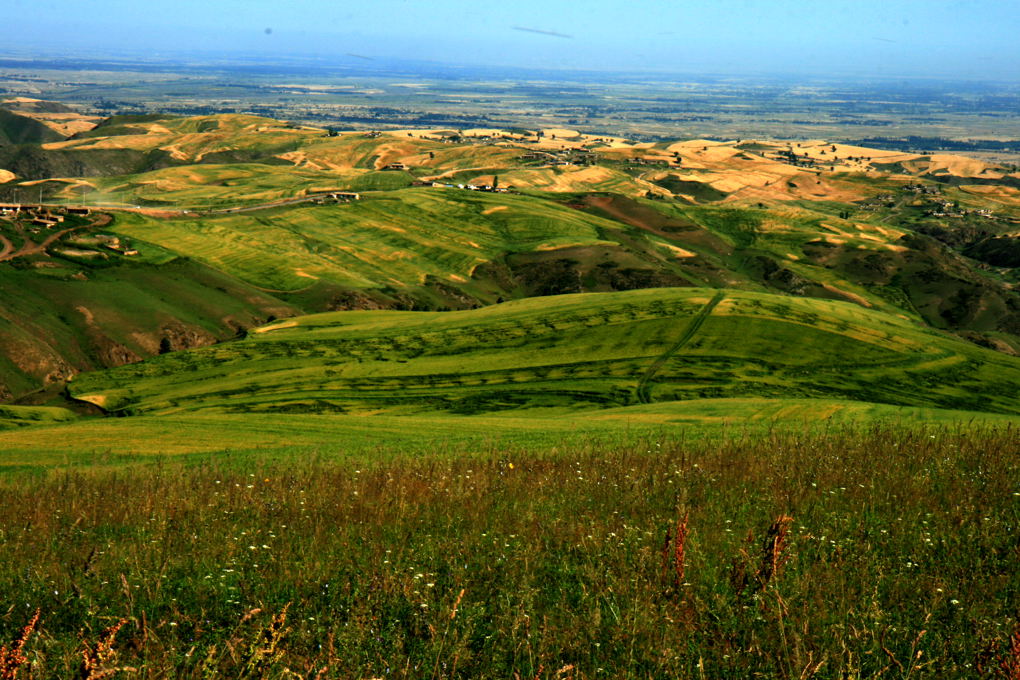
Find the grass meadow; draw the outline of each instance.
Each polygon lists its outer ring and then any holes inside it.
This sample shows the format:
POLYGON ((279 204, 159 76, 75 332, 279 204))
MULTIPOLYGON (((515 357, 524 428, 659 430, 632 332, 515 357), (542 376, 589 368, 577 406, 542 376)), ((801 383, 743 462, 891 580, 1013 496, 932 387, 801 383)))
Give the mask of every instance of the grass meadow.
POLYGON ((0 677, 285 678, 1015 678, 1020 665, 1020 463, 1015 425, 899 428, 856 425, 696 437, 563 438, 556 446, 468 446, 441 454, 350 458, 323 456, 232 465, 227 455, 182 463, 159 458, 144 466, 4 475, 0 480, 0 677))

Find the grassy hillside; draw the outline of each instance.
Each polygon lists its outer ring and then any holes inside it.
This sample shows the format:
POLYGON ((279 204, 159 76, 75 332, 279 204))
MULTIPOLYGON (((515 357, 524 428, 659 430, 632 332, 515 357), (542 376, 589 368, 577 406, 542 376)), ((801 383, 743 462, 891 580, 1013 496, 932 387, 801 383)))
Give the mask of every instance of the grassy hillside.
POLYGON ((219 163, 206 165, 178 165, 139 174, 93 179, 88 187, 66 188, 60 195, 68 197, 80 192, 84 200, 97 203, 169 208, 231 208, 240 205, 265 203, 330 190, 359 191, 397 189, 411 185, 412 179, 408 174, 365 170, 326 171, 289 166, 267 165, 263 163, 219 163))
POLYGON ((241 279, 273 289, 290 290, 304 289, 319 278, 358 288, 409 287, 423 283, 428 275, 453 284, 465 283, 477 265, 499 258, 507 252, 550 250, 570 245, 600 244, 599 229, 614 227, 611 223, 538 198, 434 189, 414 189, 399 192, 375 194, 369 199, 342 205, 293 207, 249 213, 163 220, 125 214, 117 223, 117 231, 203 261, 241 279))
POLYGON ((77 417, 74 413, 66 409, 54 407, 8 406, 0 406, 0 431, 32 426, 51 425, 58 423, 65 423, 74 421, 77 417))
MULTIPOLYGON (((553 139, 515 136, 496 130, 327 134, 323 131, 252 115, 194 116, 117 116, 62 141, 0 149, 2 176, 0 198, 127 206, 105 230, 137 246, 143 262, 161 267, 175 258, 192 261, 199 273, 195 288, 246 290, 263 299, 240 326, 268 317, 340 309, 463 309, 531 296, 669 287, 725 288, 847 302, 919 321, 1002 353, 1020 354, 1020 268, 1014 267, 1020 197, 1006 168, 956 156, 922 156, 818 142, 714 142, 703 140, 638 144, 571 134, 553 139), (302 197, 337 189, 362 192, 361 202, 319 206, 302 197), (513 193, 474 192, 454 187, 409 186, 426 179, 445 184, 513 185, 513 193), (407 170, 382 170, 389 163, 406 164, 407 170)), ((0 276, 11 267, 45 320, 39 335, 16 302, 5 303, 11 326, 0 331, 1 396, 8 399, 74 372, 150 355, 154 331, 98 314, 97 331, 129 350, 118 361, 96 360, 95 342, 60 330, 59 324, 81 325, 76 307, 134 308, 114 291, 74 303, 30 292, 77 274, 137 289, 136 271, 98 246, 87 254, 69 236, 30 256, 0 263, 0 276)), ((144 304, 167 312, 157 321, 149 311, 139 314, 144 323, 196 325, 222 340, 240 313, 236 304, 214 291, 197 322, 182 305, 144 304)), ((25 221, 0 220, 0 253, 48 235, 25 221)), ((70 284, 61 295, 79 294, 70 284)))
MULTIPOLYGON (((208 344, 236 335, 239 330, 264 323, 268 317, 294 314, 296 309, 258 290, 192 261, 183 260, 126 262, 78 258, 70 255, 51 259, 44 268, 23 268, 0 264, 0 288, 18 294, 0 296, 0 395, 8 399, 50 384, 57 384, 79 371, 118 365, 158 353, 208 344)), ((157 260, 161 254, 151 253, 152 260, 157 260)))
POLYGON ((64 137, 40 122, 5 109, 0 103, 0 145, 38 144, 60 140, 64 137))
POLYGON ((71 395, 109 410, 136 413, 225 412, 391 412, 445 411, 472 413, 531 408, 591 408, 712 397, 815 397, 1020 414, 1020 360, 933 333, 902 319, 849 304, 728 290, 656 289, 614 294, 565 296, 516 301, 477 310, 451 313, 345 312, 296 318, 260 328, 242 341, 170 355, 109 371, 81 376, 70 385, 71 395))
POLYGON ((915 316, 939 327, 1014 332, 1020 329, 1020 298, 1009 286, 969 265, 937 241, 902 228, 843 219, 832 206, 778 207, 687 206, 608 195, 546 194, 523 197, 431 188, 367 195, 363 201, 343 206, 286 208, 228 215, 153 219, 125 215, 122 232, 201 259, 243 279, 273 280, 273 288, 288 290, 307 288, 309 276, 293 273, 297 270, 357 288, 414 287, 431 275, 456 289, 463 298, 492 303, 496 297, 678 285, 728 286, 852 301, 882 310, 915 316), (543 224, 539 239, 504 226, 522 220, 543 224), (956 299, 975 300, 984 316, 957 304, 956 299), (386 263, 387 276, 380 275, 376 262, 399 256, 399 264, 386 263), (601 219, 579 218, 576 209, 601 219), (568 238, 554 239, 558 229, 568 238), (580 233, 575 225, 588 222, 580 233))

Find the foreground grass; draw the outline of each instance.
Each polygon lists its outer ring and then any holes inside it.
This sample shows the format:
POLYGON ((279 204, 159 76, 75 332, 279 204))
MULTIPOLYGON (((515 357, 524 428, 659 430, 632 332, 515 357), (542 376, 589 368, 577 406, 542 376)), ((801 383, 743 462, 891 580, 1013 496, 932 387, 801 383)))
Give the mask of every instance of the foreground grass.
POLYGON ((245 469, 163 464, 106 473, 59 473, 45 480, 9 476, 0 495, 0 642, 13 640, 38 608, 41 619, 25 645, 20 677, 69 677, 81 671, 84 651, 98 670, 131 667, 124 677, 642 677, 972 677, 1008 671, 1008 641, 1020 603, 1017 532, 1020 504, 1016 430, 1002 427, 965 430, 856 430, 768 434, 745 438, 647 441, 625 445, 568 445, 454 457, 396 457, 371 465, 311 459, 302 464, 245 469))

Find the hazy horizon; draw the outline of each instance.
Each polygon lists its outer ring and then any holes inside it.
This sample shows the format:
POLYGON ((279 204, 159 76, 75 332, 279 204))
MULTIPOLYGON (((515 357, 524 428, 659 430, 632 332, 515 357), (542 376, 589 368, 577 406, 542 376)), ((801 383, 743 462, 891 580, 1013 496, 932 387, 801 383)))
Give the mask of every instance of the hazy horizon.
POLYGON ((706 2, 637 1, 623 5, 614 2, 544 3, 528 0, 502 6, 439 0, 425 4, 400 0, 379 0, 371 6, 310 0, 288 3, 180 0, 164 14, 138 2, 107 0, 88 5, 70 0, 10 0, 0 10, 0 21, 20 27, 21 42, 7 46, 56 55, 85 49, 99 52, 121 50, 168 56, 207 53, 253 55, 269 60, 299 57, 365 65, 390 60, 415 60, 476 67, 488 66, 566 70, 869 77, 916 77, 973 80, 1020 80, 1020 48, 1014 38, 1014 27, 1020 24, 1020 4, 972 0, 939 2, 858 0, 823 3, 741 0, 706 2))

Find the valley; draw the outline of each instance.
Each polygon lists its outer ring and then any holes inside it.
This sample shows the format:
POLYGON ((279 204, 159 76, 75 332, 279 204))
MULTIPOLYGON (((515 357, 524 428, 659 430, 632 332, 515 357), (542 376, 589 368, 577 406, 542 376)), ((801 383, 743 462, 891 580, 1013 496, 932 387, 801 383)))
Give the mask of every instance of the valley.
POLYGON ((0 225, 7 263, 0 274, 19 295, 0 302, 7 326, 0 340, 0 395, 41 406, 80 371, 117 366, 157 354, 239 338, 272 320, 332 310, 466 310, 527 297, 662 288, 709 288, 786 296, 809 305, 838 300, 947 333, 1007 356, 1020 351, 1020 299, 1015 258, 1020 228, 1020 175, 1006 166, 945 154, 922 155, 823 142, 689 141, 642 143, 560 129, 513 131, 494 129, 338 133, 256 117, 228 115, 187 118, 153 116, 115 117, 66 139, 16 147, 42 167, 103 167, 103 174, 36 178, 15 162, 1 191, 10 198, 0 225), (32 195, 36 204, 14 201, 32 195))
POLYGON ((634 138, 557 125, 347 129, 241 113, 180 116, 161 111, 104 116, 24 97, 3 103, 0 182, 0 588, 14 603, 0 615, 0 669, 32 669, 32 677, 109 677, 390 677, 895 677, 970 677, 1012 664, 1016 604, 1017 427, 1020 414, 1020 174, 1010 160, 810 138, 634 138))

